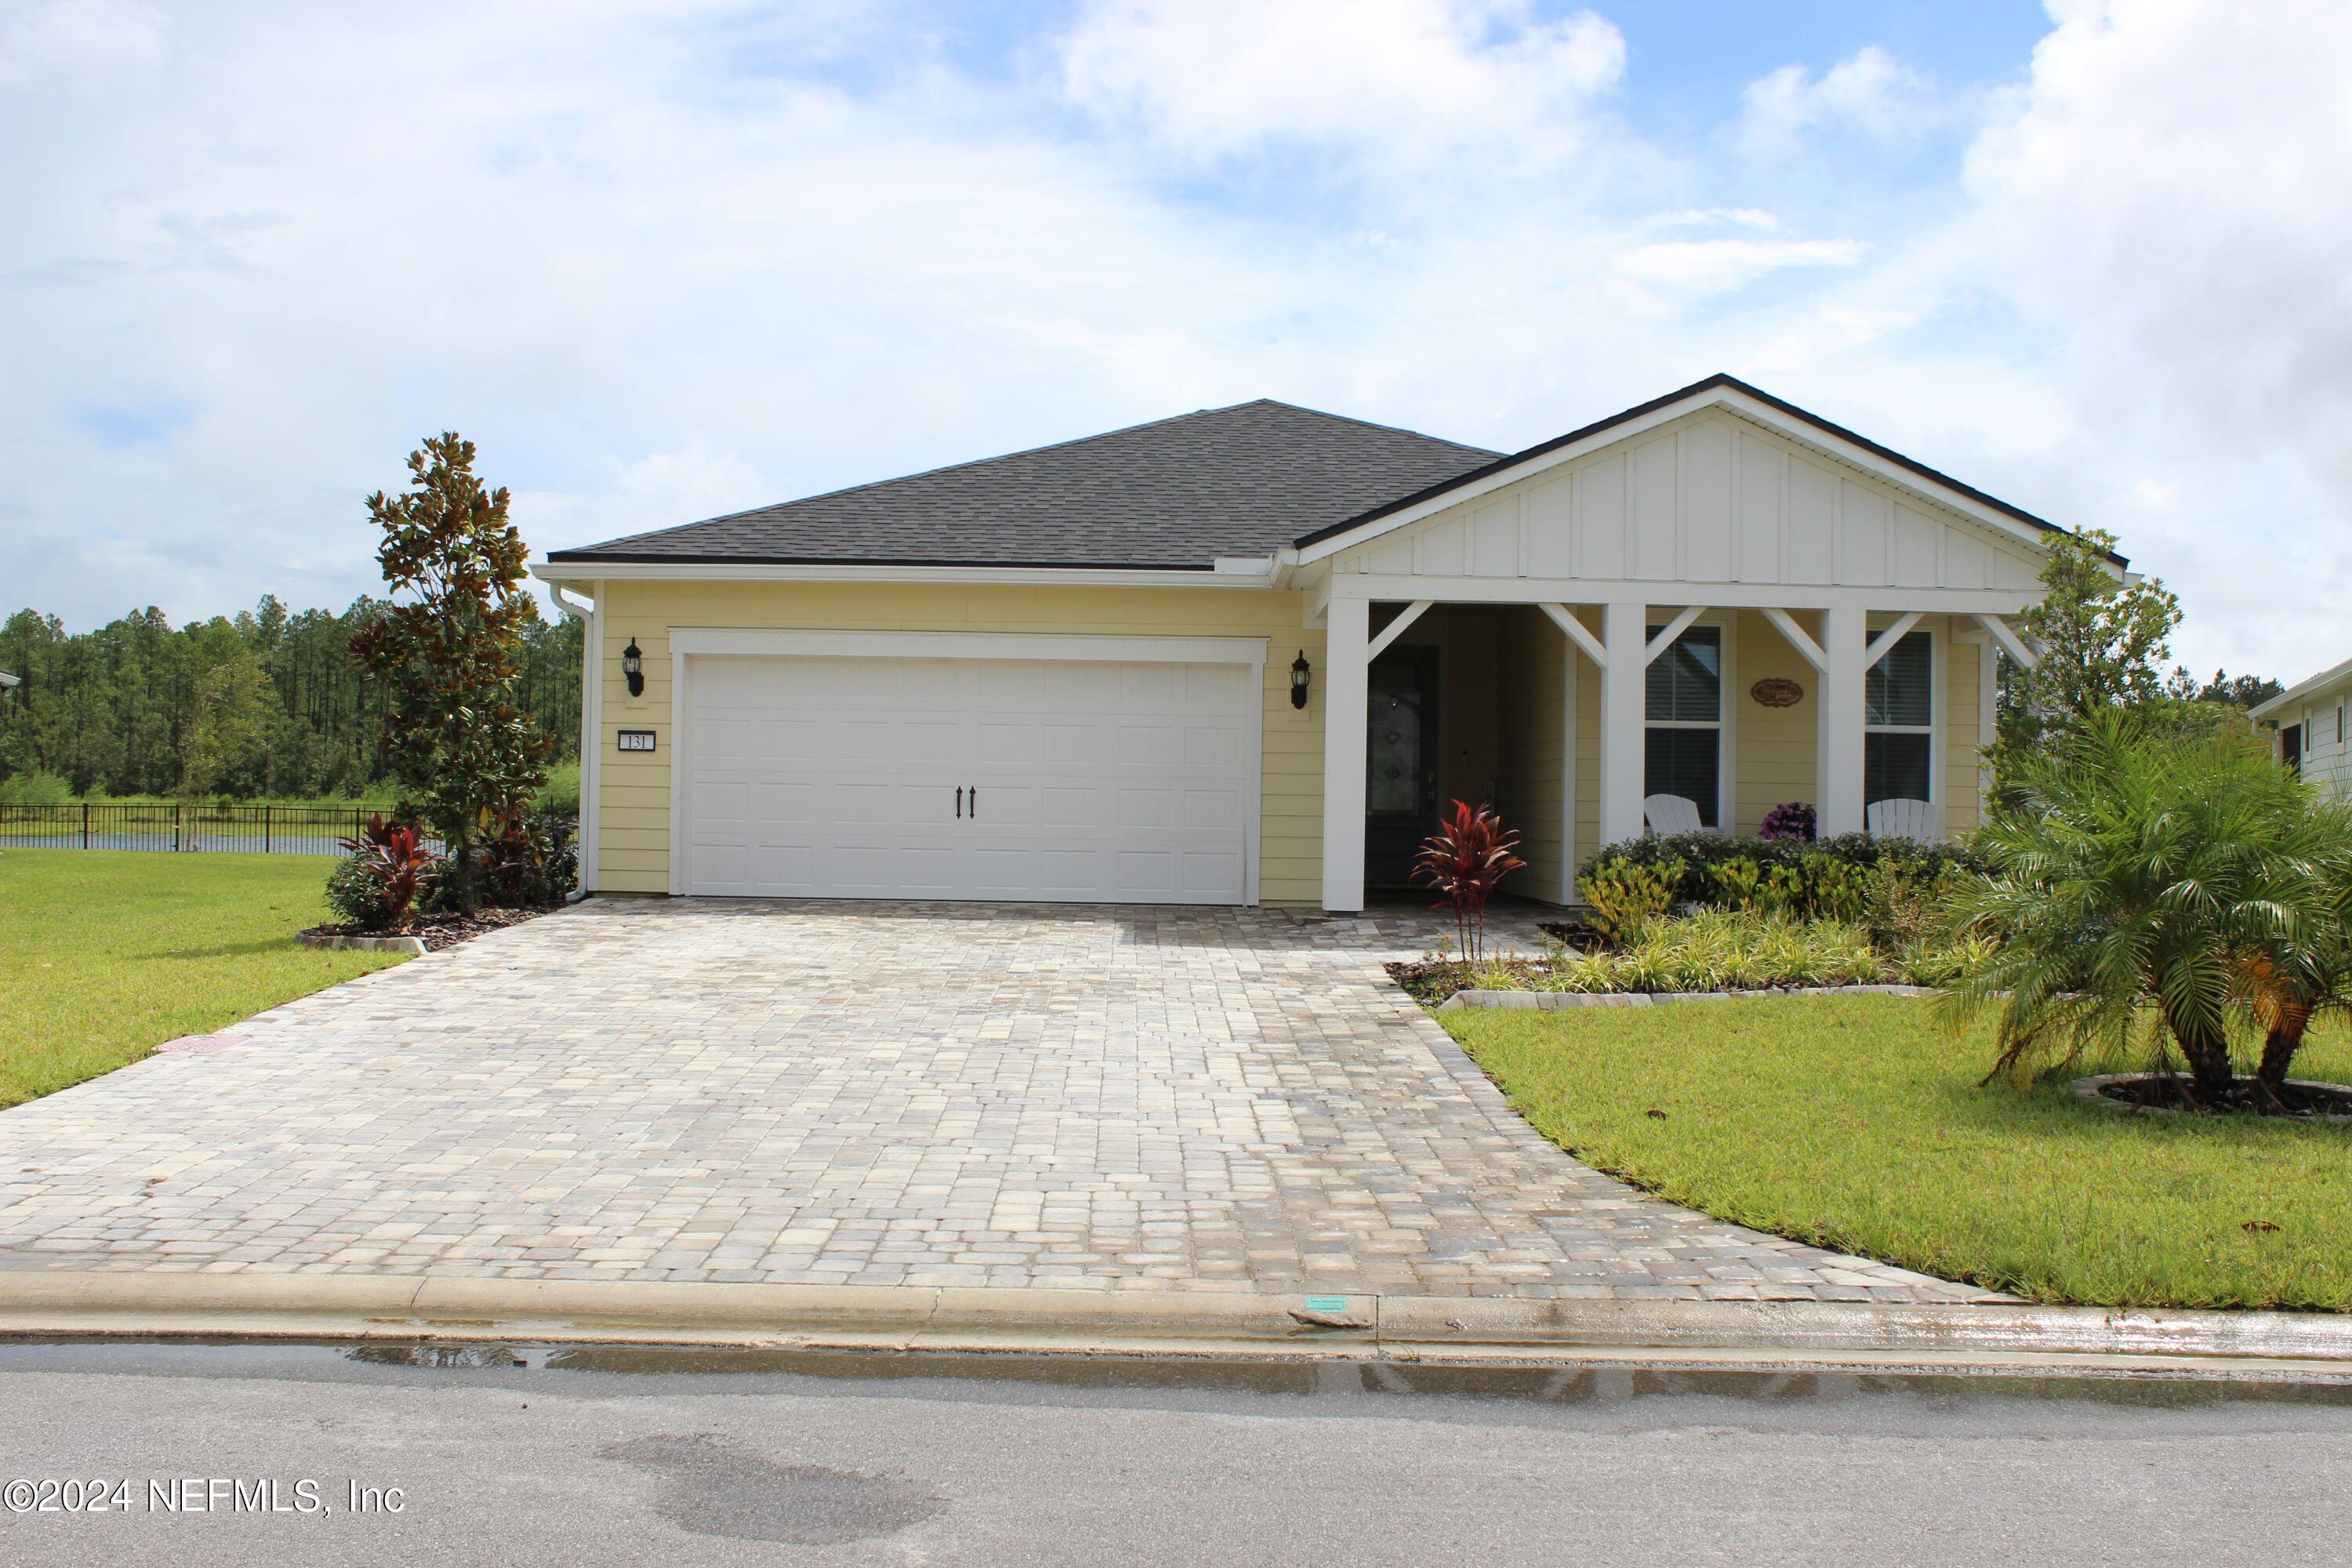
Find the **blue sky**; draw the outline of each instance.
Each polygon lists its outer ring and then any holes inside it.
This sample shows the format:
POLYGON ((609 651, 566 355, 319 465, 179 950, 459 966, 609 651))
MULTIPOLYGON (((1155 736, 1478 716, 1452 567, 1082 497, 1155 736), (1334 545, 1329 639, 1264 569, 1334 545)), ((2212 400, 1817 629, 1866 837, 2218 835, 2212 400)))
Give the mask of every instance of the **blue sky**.
POLYGON ((0 597, 87 626, 151 602, 180 619, 281 597, 340 605, 373 580, 362 496, 394 482, 417 437, 451 426, 476 439, 536 547, 556 547, 1265 395, 1505 448, 1530 442, 1725 369, 2049 517, 2108 528, 2187 600, 2181 658, 2293 678, 2343 658, 2352 311, 2342 273, 2352 132, 2334 110, 2352 51, 2347 8, 2304 0, 2054 0, 2052 10, 2002 0, 1671 0, 1580 7, 1506 0, 1070 0, 1059 5, 604 0, 486 5, 24 0, 0 6, 0 113, 16 159, 0 198, 1 309, 16 372, 1 388, 0 597))

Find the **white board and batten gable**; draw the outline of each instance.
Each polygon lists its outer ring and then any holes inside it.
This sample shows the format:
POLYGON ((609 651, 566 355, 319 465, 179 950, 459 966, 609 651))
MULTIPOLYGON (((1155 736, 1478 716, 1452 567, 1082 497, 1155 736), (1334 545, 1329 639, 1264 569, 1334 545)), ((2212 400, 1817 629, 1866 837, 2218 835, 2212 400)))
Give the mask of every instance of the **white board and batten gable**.
POLYGON ((1408 577, 1974 591, 2036 595, 2042 557, 2026 527, 1984 517, 1831 456, 1718 405, 1605 444, 1421 516, 1340 544, 1329 559, 1331 574, 1408 577))

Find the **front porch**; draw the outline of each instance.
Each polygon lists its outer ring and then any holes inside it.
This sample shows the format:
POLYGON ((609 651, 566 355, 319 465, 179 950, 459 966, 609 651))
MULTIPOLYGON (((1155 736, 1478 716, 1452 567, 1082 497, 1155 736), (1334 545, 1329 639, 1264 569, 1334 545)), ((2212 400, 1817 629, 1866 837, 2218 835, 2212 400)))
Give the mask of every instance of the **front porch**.
POLYGON ((1814 805, 1822 836, 1867 830, 1874 804, 1919 800, 1934 833, 1966 830, 1978 820, 1980 748, 1990 741, 1999 655, 2031 656, 1992 608, 1955 607, 1952 595, 1779 594, 1780 602, 1707 605, 1509 599, 1485 584, 1475 595, 1404 600, 1346 595, 1344 575, 1325 607, 1327 641, 1318 680, 1325 708, 1324 908, 1360 910, 1368 890, 1404 886, 1412 850, 1453 800, 1491 801, 1521 838, 1526 867, 1505 888, 1528 898, 1572 903, 1575 866, 1597 848, 1648 831, 1643 801, 1661 795, 1685 801, 1706 830, 1753 835, 1774 806, 1798 801, 1814 805))

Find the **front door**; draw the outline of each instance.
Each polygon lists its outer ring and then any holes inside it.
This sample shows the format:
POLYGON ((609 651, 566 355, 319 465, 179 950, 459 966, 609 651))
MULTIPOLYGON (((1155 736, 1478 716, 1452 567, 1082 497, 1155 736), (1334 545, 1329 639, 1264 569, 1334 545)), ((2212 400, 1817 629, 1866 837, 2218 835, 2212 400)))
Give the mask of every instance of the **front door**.
POLYGON ((1436 831, 1439 815, 1438 649, 1432 646, 1391 647, 1370 665, 1365 881, 1368 887, 1402 888, 1410 885, 1413 859, 1423 840, 1436 831))

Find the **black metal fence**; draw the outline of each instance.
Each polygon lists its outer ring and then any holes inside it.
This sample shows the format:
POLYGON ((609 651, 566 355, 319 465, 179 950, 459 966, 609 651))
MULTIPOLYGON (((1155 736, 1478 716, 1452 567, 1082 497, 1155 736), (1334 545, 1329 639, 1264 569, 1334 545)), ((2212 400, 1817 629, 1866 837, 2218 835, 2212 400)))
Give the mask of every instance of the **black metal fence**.
MULTIPOLYGON (((179 804, 93 804, 58 805, 0 805, 0 848, 60 848, 338 855, 340 839, 358 835, 376 808, 179 804)), ((437 853, 443 847, 437 840, 427 840, 427 847, 437 853)))

